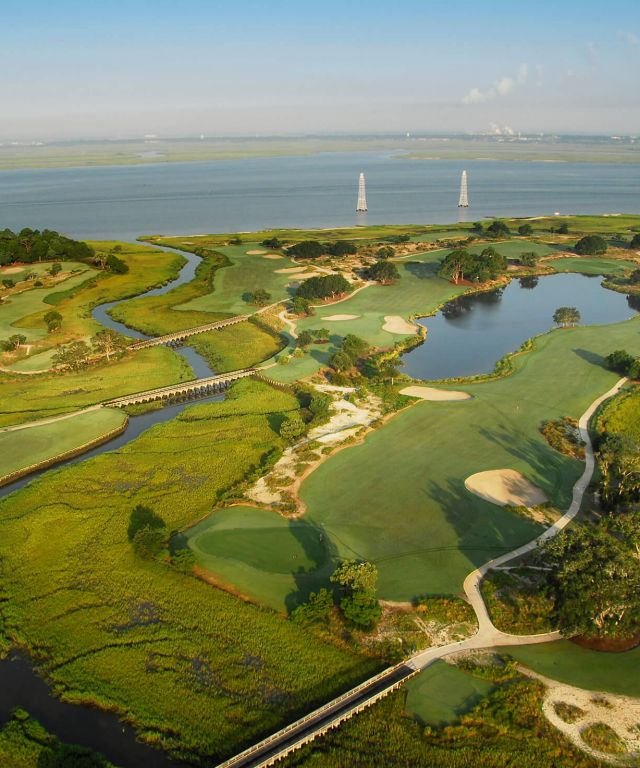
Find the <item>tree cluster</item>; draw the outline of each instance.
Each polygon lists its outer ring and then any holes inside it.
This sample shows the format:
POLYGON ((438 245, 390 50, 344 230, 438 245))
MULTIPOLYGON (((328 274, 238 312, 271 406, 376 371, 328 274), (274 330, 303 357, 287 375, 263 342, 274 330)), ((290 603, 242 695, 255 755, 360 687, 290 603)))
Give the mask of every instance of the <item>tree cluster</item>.
POLYGON ((301 283, 296 292, 296 296, 306 299, 324 299, 351 292, 352 288, 351 284, 341 275, 336 274, 309 278, 301 283))
POLYGON ((290 255, 300 259, 315 259, 325 255, 326 251, 325 247, 320 242, 313 240, 308 240, 304 241, 301 241, 288 247, 287 252, 290 255))
POLYGON ((267 306, 272 298, 271 294, 264 289, 260 288, 253 292, 249 292, 244 295, 245 300, 250 304, 261 307, 267 306))
POLYGON ((603 255, 607 250, 607 243, 600 235, 587 235, 576 242, 574 248, 575 252, 581 255, 603 255))
POLYGON ((91 339, 91 346, 82 340, 58 347, 52 359, 54 368, 78 371, 86 368, 94 357, 105 356, 109 362, 111 357, 119 355, 127 348, 128 340, 124 336, 111 329, 103 329, 95 334, 91 339))
POLYGON ((376 625, 381 615, 381 609, 375 594, 378 574, 377 569, 374 564, 364 561, 349 560, 341 563, 331 576, 331 582, 338 586, 340 594, 339 604, 344 617, 352 624, 361 629, 370 630, 376 625))
POLYGON ((447 254, 440 267, 439 274, 449 279, 456 284, 465 279, 474 282, 480 283, 495 279, 506 272, 508 264, 506 257, 500 254, 492 247, 487 247, 479 254, 473 254, 464 249, 456 249, 447 254))
POLYGON ((142 505, 138 505, 131 511, 127 531, 127 537, 137 555, 144 559, 153 559, 161 552, 165 545, 168 535, 164 520, 149 507, 142 505))
POLYGON ((634 235, 629 244, 629 248, 633 250, 637 250, 640 249, 640 233, 638 233, 634 235))
POLYGON ((559 326, 564 328, 566 327, 575 326, 581 320, 581 315, 578 309, 574 307, 560 307, 554 312, 553 321, 559 326))
POLYGON ((357 254, 358 249, 354 242, 345 240, 338 240, 324 245, 325 252, 335 257, 344 257, 344 256, 357 254))
POLYGON ((640 358, 635 357, 624 350, 616 350, 605 357, 605 362, 608 368, 618 373, 623 376, 627 376, 633 379, 640 379, 640 358))
POLYGON ((55 231, 46 229, 41 231, 25 228, 16 234, 9 229, 0 230, 0 266, 16 262, 29 263, 50 260, 70 260, 81 261, 91 259, 94 254, 93 249, 85 243, 71 239, 55 231))
POLYGON ((500 220, 495 220, 485 228, 485 234, 489 237, 496 239, 509 237, 511 233, 509 228, 506 223, 500 220))
POLYGON ((393 262, 384 260, 376 262, 365 271, 365 277, 369 280, 377 281, 383 284, 391 284, 400 278, 399 272, 396 266, 393 262))
POLYGON ((335 370, 339 372, 346 371, 354 367, 359 359, 366 356, 370 350, 370 346, 364 339, 352 334, 348 334, 344 339, 339 349, 333 355, 329 361, 330 366, 335 370))

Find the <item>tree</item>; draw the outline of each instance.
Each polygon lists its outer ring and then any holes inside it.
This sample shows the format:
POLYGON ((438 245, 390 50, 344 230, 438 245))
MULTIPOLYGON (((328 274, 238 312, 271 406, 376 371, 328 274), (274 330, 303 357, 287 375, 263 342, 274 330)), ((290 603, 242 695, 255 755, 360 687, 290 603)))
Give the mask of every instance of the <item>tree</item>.
POLYGON ((605 361, 607 368, 625 376, 628 375, 630 368, 635 361, 635 358, 625 350, 615 350, 606 357, 605 361))
POLYGON ((273 237, 263 240, 261 243, 262 246, 267 248, 274 249, 278 249, 282 248, 283 244, 277 237, 273 237))
POLYGON ((106 270, 116 274, 126 274, 129 270, 129 266, 121 259, 112 252, 106 258, 104 267, 106 270))
POLYGON ((330 337, 330 333, 329 329, 323 328, 319 329, 310 329, 309 333, 310 332, 316 342, 321 342, 323 343, 328 341, 330 337))
POLYGON ((395 255, 395 251, 393 247, 389 246, 383 246, 376 251, 376 257, 380 259, 386 259, 391 258, 395 255))
POLYGON ((344 589, 354 591, 361 591, 371 593, 375 593, 378 575, 377 569, 375 565, 367 561, 346 560, 342 562, 335 570, 330 578, 331 582, 339 585, 344 589))
POLYGON ((633 284, 640 284, 640 269, 637 269, 631 272, 629 279, 629 282, 633 284))
POLYGON ((90 340, 95 351, 106 356, 108 362, 112 355, 122 351, 127 348, 128 341, 124 336, 111 329, 103 329, 95 334, 90 340))
POLYGON ((610 510, 616 507, 640 501, 640 444, 627 434, 615 434, 606 436, 600 446, 598 457, 601 476, 600 489, 600 497, 603 507, 610 510))
POLYGON ((294 296, 291 301, 291 309, 293 314, 300 315, 308 316, 312 314, 312 311, 310 303, 308 300, 301 296, 294 296))
POLYGON ((338 350, 329 360, 329 365, 335 370, 339 372, 346 371, 353 367, 354 363, 352 358, 342 350, 338 350))
POLYGON ((558 227, 556 231, 560 234, 568 234, 569 232, 569 227, 567 223, 563 221, 558 227))
POLYGON ((493 238, 502 238, 507 237, 511 234, 509 228, 505 222, 498 220, 494 220, 486 229, 486 234, 493 238))
POLYGON ((73 371, 79 371, 86 367, 88 364, 91 353, 90 347, 83 341, 75 341, 68 345, 57 347, 58 351, 52 356, 52 363, 55 368, 67 368, 73 371))
POLYGON ((533 229, 532 225, 528 223, 524 223, 518 227, 518 233, 522 236, 529 236, 533 234, 533 229))
POLYGON ((233 236, 235 237, 230 238, 229 243, 231 245, 242 245, 243 242, 241 237, 237 236, 233 236))
POLYGON ((15 287, 15 282, 13 279, 9 278, 5 278, 3 279, 2 280, 2 284, 5 288, 9 289, 15 287))
POLYGON ((587 235, 576 242, 574 248, 575 252, 581 255, 603 255, 607 250, 607 243, 600 235, 587 235))
POLYGON ((534 268, 538 265, 539 258, 535 252, 524 252, 519 256, 519 260, 522 265, 527 267, 534 268))
POLYGON ((635 250, 640 249, 640 233, 638 233, 634 235, 629 244, 629 248, 635 250))
POLYGON ((361 357, 362 357, 369 353, 370 345, 363 339, 353 334, 347 334, 344 339, 341 346, 341 350, 350 356, 354 361, 361 357))
POLYGON ((62 270, 62 266, 59 262, 55 262, 49 267, 48 271, 51 276, 54 277, 59 274, 62 270))
POLYGON ((94 752, 89 748, 77 745, 71 745, 59 743, 52 746, 44 746, 38 757, 37 764, 37 768, 109 768, 111 765, 104 757, 94 752))
POLYGON ((370 593, 362 591, 356 591, 349 595, 345 596, 340 603, 340 607, 346 619, 359 628, 366 630, 372 629, 380 619, 382 612, 378 601, 374 595, 370 593))
POLYGON ((260 288, 251 293, 247 294, 248 303, 258 306, 263 307, 268 305, 271 299, 271 294, 264 289, 260 288))
POLYGON ((306 241, 302 241, 293 245, 288 248, 288 253, 293 256, 302 259, 315 259, 325 255, 325 249, 319 241, 308 240, 306 241))
POLYGON ((484 226, 482 222, 478 221, 477 221, 473 223, 472 227, 472 231, 476 233, 476 234, 480 234, 484 233, 484 226))
POLYGON ((327 275, 325 276, 313 277, 306 280, 301 283, 297 290, 296 295, 306 299, 323 298, 327 298, 351 292, 352 288, 351 284, 341 275, 327 275))
POLYGON ((342 257, 349 255, 357 254, 357 245, 351 241, 343 240, 337 240, 336 242, 325 244, 325 250, 331 255, 337 257, 342 257))
POLYGON ((27 338, 24 334, 14 334, 2 342, 2 347, 3 351, 13 351, 26 342, 27 338))
POLYGON ((60 329, 62 322, 63 317, 58 311, 54 310, 50 310, 45 314, 43 319, 47 325, 48 331, 50 333, 54 332, 60 329))
POLYGON ((574 307, 560 307, 554 312, 553 319, 556 324, 562 327, 575 326, 580 320, 581 316, 579 311, 574 307))
POLYGON ((384 260, 375 263, 365 271, 367 279, 376 281, 385 284, 389 284, 394 282, 399 279, 400 275, 396 266, 393 262, 385 261, 384 260))
POLYGON ((411 240, 411 236, 408 234, 399 234, 395 235, 392 235, 387 238, 387 241, 394 244, 401 244, 409 242, 411 240))
POLYGON ((550 565, 549 590, 554 601, 555 619, 561 632, 567 636, 580 635, 605 638, 634 636, 640 629, 640 563, 634 543, 620 535, 610 521, 606 519, 599 524, 578 526, 563 532, 547 542, 543 548, 546 563, 550 565))
POLYGON ((453 283, 458 284, 464 277, 465 271, 470 261, 470 255, 465 249, 455 249, 448 254, 442 262, 438 272, 441 276, 449 278, 453 283))
POLYGON ((322 588, 317 593, 311 592, 306 602, 296 608, 291 615, 291 619, 295 622, 303 625, 321 622, 326 622, 333 608, 334 603, 332 594, 326 589, 322 588))
POLYGON ((166 538, 164 529, 154 529, 146 526, 137 531, 133 539, 132 544, 135 553, 144 560, 152 560, 164 549, 166 538))
POLYGON ((280 426, 279 431, 280 436, 288 443, 293 443, 306 433, 307 427, 298 413, 291 415, 285 417, 280 426))
POLYGON ((139 504, 134 507, 130 514, 127 532, 127 539, 132 542, 136 534, 144 528, 159 530, 164 528, 165 524, 162 518, 158 515, 149 507, 139 504))
POLYGON ((188 548, 181 548, 173 552, 171 556, 171 564, 179 571, 186 574, 190 574, 196 564, 196 560, 194 552, 188 548))
POLYGON ((302 330, 298 336, 297 340, 297 344, 299 347, 304 349, 314 342, 313 335, 307 330, 302 330))

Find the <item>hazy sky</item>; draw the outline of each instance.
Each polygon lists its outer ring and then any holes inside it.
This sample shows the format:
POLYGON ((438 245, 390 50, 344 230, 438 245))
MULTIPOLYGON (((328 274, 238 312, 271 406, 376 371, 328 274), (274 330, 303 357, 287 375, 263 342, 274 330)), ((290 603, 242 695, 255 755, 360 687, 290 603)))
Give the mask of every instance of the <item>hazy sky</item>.
POLYGON ((290 2, 286 0, 128 0, 2 0, 3 43, 0 49, 0 140, 82 137, 123 137, 147 134, 166 136, 356 131, 360 132, 488 130, 493 124, 521 131, 640 133, 640 1, 553 0, 523 2, 484 0, 430 0, 290 2))

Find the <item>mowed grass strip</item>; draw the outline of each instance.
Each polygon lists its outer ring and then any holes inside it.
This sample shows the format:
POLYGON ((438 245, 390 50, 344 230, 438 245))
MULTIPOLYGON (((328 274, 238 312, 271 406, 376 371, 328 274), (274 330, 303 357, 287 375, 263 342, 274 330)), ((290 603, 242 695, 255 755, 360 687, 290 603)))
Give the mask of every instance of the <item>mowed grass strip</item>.
POLYGON ((105 408, 77 415, 60 421, 8 432, 0 432, 0 478, 20 469, 57 456, 86 444, 110 432, 123 424, 126 417, 124 413, 118 410, 105 408))
POLYGON ((0 374, 0 426, 13 425, 70 412, 105 400, 194 378, 192 370, 185 360, 167 347, 155 347, 130 353, 121 359, 102 363, 81 371, 60 374, 50 373, 33 376, 0 374))
POLYGON ((196 754, 214 761, 239 750, 378 670, 379 663, 342 646, 318 639, 276 613, 256 607, 165 565, 136 558, 126 537, 130 511, 137 503, 151 505, 173 531, 205 515, 225 494, 259 466, 269 452, 283 448, 274 425, 283 415, 299 408, 295 397, 258 382, 245 380, 235 385, 226 401, 194 405, 172 421, 152 428, 121 449, 47 474, 0 503, 4 604, 2 628, 10 641, 31 651, 65 699, 96 704, 119 712, 138 728, 142 737, 185 757, 196 754))
POLYGON ((543 262, 544 265, 553 267, 557 272, 573 272, 591 275, 621 275, 631 270, 640 268, 640 262, 618 259, 594 258, 577 258, 572 258, 550 259, 543 262))

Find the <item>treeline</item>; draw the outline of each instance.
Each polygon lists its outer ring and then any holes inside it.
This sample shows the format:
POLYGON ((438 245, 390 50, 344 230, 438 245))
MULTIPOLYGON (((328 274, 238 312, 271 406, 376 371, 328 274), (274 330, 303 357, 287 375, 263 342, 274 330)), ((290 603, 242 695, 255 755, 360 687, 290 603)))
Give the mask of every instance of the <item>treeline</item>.
POLYGON ((473 254, 464 249, 456 249, 447 254, 440 267, 439 274, 457 284, 463 280, 481 283, 496 279, 507 271, 508 261, 506 257, 496 251, 494 247, 490 246, 482 250, 480 254, 473 254))
POLYGON ((94 255, 93 249, 85 243, 67 237, 55 231, 46 229, 41 231, 26 228, 17 233, 9 229, 0 230, 0 267, 14 262, 29 263, 52 260, 68 260, 83 261, 92 259, 94 255))

